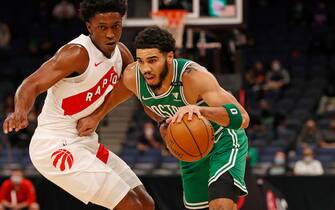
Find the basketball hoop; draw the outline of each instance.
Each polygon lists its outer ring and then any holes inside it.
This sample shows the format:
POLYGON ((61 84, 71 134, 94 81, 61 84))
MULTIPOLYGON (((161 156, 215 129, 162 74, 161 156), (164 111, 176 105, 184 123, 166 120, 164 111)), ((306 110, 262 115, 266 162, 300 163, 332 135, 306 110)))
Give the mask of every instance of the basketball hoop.
POLYGON ((160 10, 151 14, 154 17, 159 17, 165 19, 159 26, 160 27, 164 29, 165 29, 171 33, 176 41, 176 48, 180 50, 183 46, 183 42, 184 24, 185 26, 184 21, 185 15, 187 15, 187 10, 173 9, 169 10, 160 10))

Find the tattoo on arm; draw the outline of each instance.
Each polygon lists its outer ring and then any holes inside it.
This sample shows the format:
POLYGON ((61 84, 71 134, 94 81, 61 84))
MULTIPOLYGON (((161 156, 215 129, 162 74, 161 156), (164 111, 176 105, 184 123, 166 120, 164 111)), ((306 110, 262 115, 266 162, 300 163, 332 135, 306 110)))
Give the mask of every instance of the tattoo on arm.
POLYGON ((191 67, 187 67, 185 70, 185 73, 189 73, 193 71, 197 71, 197 69, 191 67))

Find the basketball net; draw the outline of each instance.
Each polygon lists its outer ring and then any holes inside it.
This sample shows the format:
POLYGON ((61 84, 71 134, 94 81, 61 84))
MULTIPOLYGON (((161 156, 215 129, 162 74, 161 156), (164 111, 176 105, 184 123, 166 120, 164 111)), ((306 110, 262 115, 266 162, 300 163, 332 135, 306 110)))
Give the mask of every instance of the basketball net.
POLYGON ((186 13, 187 15, 187 10, 173 9, 169 10, 160 10, 152 14, 153 17, 159 17, 165 19, 159 27, 165 29, 171 33, 176 41, 176 48, 180 50, 183 46, 183 41, 184 25, 184 20, 186 13))

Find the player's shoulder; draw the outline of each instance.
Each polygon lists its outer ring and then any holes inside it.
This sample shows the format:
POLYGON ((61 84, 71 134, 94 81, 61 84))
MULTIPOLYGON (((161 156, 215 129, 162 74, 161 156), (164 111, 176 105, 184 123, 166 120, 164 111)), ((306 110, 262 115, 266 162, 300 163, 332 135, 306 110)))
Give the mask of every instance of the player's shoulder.
POLYGON ((218 83, 215 77, 203 67, 199 65, 189 65, 184 71, 182 78, 183 85, 185 88, 194 90, 194 94, 196 92, 200 93, 206 90, 216 88, 218 84, 218 83))
POLYGON ((131 56, 132 58, 132 55, 130 51, 126 45, 121 42, 117 42, 119 43, 117 45, 120 51, 122 57, 124 57, 131 56))
POLYGON ((136 78, 136 66, 137 62, 133 62, 131 63, 126 67, 124 71, 123 76, 126 81, 135 80, 136 78))
POLYGON ((117 45, 119 47, 120 51, 125 52, 129 51, 128 47, 124 44, 122 42, 118 42, 117 45))
POLYGON ((187 66, 184 71, 182 75, 182 82, 189 81, 193 83, 195 82, 197 83, 201 82, 202 83, 206 81, 206 80, 210 80, 214 78, 214 76, 209 72, 208 72, 206 68, 194 62, 193 62, 187 66))
POLYGON ((60 67, 66 69, 74 70, 78 71, 82 71, 86 69, 89 63, 89 56, 88 52, 85 47, 79 44, 77 44, 69 43, 60 48, 52 59, 52 61, 60 67))
POLYGON ((67 59, 85 59, 89 60, 89 55, 87 49, 83 46, 79 44, 70 43, 63 46, 56 52, 56 56, 63 58, 63 57, 67 59))
POLYGON ((122 43, 123 42, 118 42, 118 44, 117 44, 120 51, 123 62, 123 68, 127 67, 126 66, 134 61, 133 57, 130 51, 127 46, 122 43))

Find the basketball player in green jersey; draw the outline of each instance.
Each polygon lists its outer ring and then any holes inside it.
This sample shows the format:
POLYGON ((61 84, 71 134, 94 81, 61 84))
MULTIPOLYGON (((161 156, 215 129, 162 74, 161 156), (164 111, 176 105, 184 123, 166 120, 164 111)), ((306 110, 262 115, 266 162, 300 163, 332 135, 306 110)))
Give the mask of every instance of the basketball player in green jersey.
POLYGON ((130 97, 131 93, 135 94, 144 106, 146 112, 154 119, 162 122, 160 128, 163 139, 167 123, 180 123, 182 118, 186 113, 191 121, 193 113, 210 120, 215 132, 215 143, 209 155, 196 162, 180 162, 184 193, 184 203, 187 209, 236 210, 236 203, 239 196, 247 195, 247 189, 244 180, 246 158, 248 149, 247 138, 244 129, 249 125, 249 118, 247 113, 234 97, 220 86, 214 76, 203 67, 188 59, 174 59, 175 41, 170 33, 157 27, 150 27, 139 33, 135 41, 137 62, 129 65, 124 72, 122 80, 119 85, 111 94, 115 94, 112 99, 104 104, 91 116, 80 120, 77 127, 80 135, 86 135, 95 130, 98 123, 111 109, 130 97))

